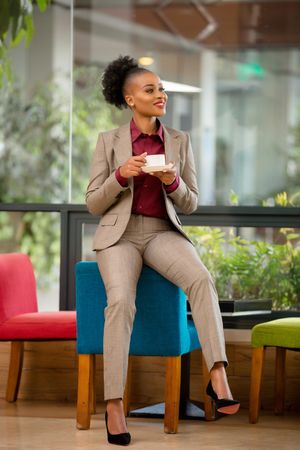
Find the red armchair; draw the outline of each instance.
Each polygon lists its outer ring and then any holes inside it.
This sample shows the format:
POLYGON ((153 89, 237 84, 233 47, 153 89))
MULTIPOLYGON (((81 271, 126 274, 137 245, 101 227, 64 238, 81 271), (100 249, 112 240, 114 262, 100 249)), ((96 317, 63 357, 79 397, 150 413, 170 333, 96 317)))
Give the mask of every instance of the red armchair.
POLYGON ((24 341, 76 340, 76 311, 38 312, 35 278, 31 261, 27 255, 18 253, 12 253, 10 254, 0 254, 0 341, 11 341, 11 349, 9 370, 6 393, 6 400, 12 402, 17 399, 22 370, 24 349, 24 341))

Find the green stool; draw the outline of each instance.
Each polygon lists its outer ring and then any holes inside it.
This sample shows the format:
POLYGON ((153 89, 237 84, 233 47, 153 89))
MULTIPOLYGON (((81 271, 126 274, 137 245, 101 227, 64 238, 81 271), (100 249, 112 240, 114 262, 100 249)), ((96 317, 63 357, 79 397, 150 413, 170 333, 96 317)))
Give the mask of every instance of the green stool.
POLYGON ((261 381, 263 368, 265 349, 267 347, 276 347, 275 391, 275 414, 283 414, 284 409, 285 379, 285 371, 286 349, 293 350, 300 350, 300 317, 294 317, 275 320, 257 325, 252 329, 252 361, 250 391, 250 396, 249 419, 250 423, 257 423, 260 407, 260 403, 261 381))

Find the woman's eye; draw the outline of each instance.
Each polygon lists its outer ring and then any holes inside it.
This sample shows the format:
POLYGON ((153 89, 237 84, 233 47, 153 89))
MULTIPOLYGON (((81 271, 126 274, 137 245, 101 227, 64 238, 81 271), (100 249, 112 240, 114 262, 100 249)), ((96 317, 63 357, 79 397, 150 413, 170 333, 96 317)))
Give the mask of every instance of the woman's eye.
POLYGON ((148 89, 147 88, 146 93, 153 93, 153 89, 148 89))
POLYGON ((159 90, 162 92, 165 92, 165 88, 161 87, 159 90))

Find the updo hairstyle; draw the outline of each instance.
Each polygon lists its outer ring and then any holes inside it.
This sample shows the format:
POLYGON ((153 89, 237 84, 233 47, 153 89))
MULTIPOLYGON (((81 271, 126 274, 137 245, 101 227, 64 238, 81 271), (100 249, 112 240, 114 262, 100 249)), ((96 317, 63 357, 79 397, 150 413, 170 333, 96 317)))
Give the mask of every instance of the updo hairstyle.
POLYGON ((112 61, 106 68, 103 74, 102 79, 102 90, 105 100, 109 103, 115 106, 120 109, 129 107, 128 106, 124 98, 124 89, 125 81, 132 75, 145 72, 148 72, 148 70, 143 68, 138 65, 137 61, 129 56, 120 56, 116 60, 112 61))

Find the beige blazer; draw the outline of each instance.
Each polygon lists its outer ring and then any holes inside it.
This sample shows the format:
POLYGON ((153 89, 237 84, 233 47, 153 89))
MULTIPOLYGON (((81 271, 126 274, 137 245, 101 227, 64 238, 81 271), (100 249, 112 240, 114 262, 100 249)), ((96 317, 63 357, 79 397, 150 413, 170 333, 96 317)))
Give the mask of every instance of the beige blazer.
MULTIPOLYGON (((92 160, 90 180, 87 188, 86 197, 87 208, 92 215, 102 216, 94 237, 93 246, 94 250, 100 250, 109 247, 118 241, 124 232, 130 218, 133 198, 133 178, 128 178, 128 187, 124 188, 119 184, 115 176, 115 170, 126 162, 132 155, 132 146, 130 130, 130 123, 108 132, 100 133, 92 160)), ((197 207, 198 192, 195 165, 189 137, 187 133, 163 126, 164 132, 166 162, 174 161, 180 178, 179 188, 169 194, 164 193, 167 213, 174 226, 187 238, 175 210, 174 205, 185 214, 191 214, 197 207)))

